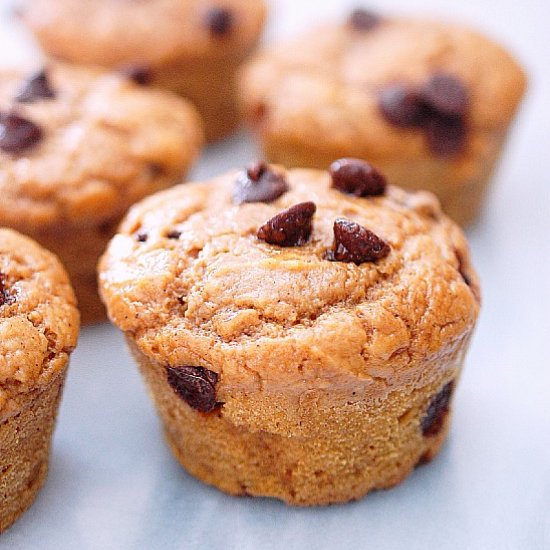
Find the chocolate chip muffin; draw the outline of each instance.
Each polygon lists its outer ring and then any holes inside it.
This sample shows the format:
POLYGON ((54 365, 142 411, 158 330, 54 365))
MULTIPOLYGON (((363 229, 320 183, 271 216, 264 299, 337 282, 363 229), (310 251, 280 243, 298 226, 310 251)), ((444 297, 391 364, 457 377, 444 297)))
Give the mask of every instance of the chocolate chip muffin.
POLYGON ((56 257, 28 238, 8 229, 0 229, 0 507, 0 532, 6 529, 31 505, 44 482, 47 473, 51 439, 70 355, 76 344, 79 327, 79 318, 74 294, 65 271, 56 257))
POLYGON ((161 416, 167 441, 178 460, 192 475, 231 494, 275 497, 296 505, 318 505, 358 499, 371 490, 391 487, 405 478, 417 463, 432 459, 442 445, 448 429, 451 401, 479 310, 477 277, 472 267, 463 232, 441 212, 437 199, 427 192, 410 193, 386 184, 383 174, 361 160, 341 159, 328 172, 300 169, 288 171, 261 163, 205 183, 179 186, 149 198, 132 208, 100 262, 100 288, 112 322, 123 330, 161 416))
POLYGON ((269 159, 287 166, 302 166, 326 169, 334 159, 344 156, 360 157, 373 162, 383 170, 391 182, 415 190, 424 188, 438 195, 445 211, 460 224, 470 224, 478 214, 508 131, 525 89, 525 77, 521 68, 505 50, 487 38, 467 28, 442 22, 385 17, 358 9, 345 21, 318 28, 288 44, 277 46, 259 55, 244 69, 241 81, 243 108, 269 159))
POLYGON ((200 120, 193 107, 183 99, 165 92, 143 89, 122 76, 58 64, 53 64, 32 74, 2 71, 0 84, 0 224, 27 234, 58 255, 67 267, 75 287, 84 323, 104 319, 105 312, 97 294, 96 263, 119 222, 130 205, 147 195, 180 182, 199 152, 203 140, 200 120))
POLYGON ((264 0, 152 0, 133 2, 106 0, 27 0, 22 10, 22 17, 47 53, 59 58, 82 64, 96 64, 128 73, 141 83, 162 87, 187 97, 195 104, 204 120, 208 139, 213 140, 223 137, 235 129, 239 121, 236 97, 236 70, 255 47, 263 28, 266 9, 264 0))

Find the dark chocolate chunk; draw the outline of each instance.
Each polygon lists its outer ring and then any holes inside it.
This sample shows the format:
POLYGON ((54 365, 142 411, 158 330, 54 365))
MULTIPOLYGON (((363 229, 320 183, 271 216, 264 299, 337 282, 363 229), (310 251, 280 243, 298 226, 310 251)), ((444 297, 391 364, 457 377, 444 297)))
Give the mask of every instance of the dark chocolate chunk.
POLYGON ((139 85, 144 86, 151 84, 153 76, 152 70, 150 66, 143 64, 134 64, 132 65, 126 65, 119 69, 119 73, 131 80, 135 83, 139 85))
POLYGON ((41 140, 43 133, 40 127, 35 124, 31 121, 24 118, 14 113, 8 113, 6 114, 0 114, 0 149, 9 153, 19 153, 34 146, 41 140))
POLYGON ((425 102, 436 111, 441 114, 452 117, 460 117, 466 114, 468 108, 469 100, 467 89, 460 80, 450 75, 442 73, 437 73, 432 76, 423 88, 422 93, 425 102))
POLYGON ((412 87, 404 84, 394 84, 383 89, 379 98, 379 106, 383 115, 391 124, 402 127, 412 127, 421 125, 425 122, 426 110, 422 95, 412 87))
POLYGON ((448 157, 453 156, 459 153, 463 150, 466 143, 466 126, 464 120, 458 117, 449 117, 434 113, 430 118, 424 129, 429 148, 435 154, 442 157, 448 157))
POLYGON ((262 226, 259 229, 257 234, 258 238, 270 244, 285 247, 300 246, 306 243, 310 237, 312 230, 312 221, 316 208, 314 202, 303 202, 295 205, 281 212, 269 220, 262 226))
POLYGON ((11 304, 15 302, 15 298, 9 291, 6 287, 6 278, 5 274, 0 272, 0 306, 7 305, 11 304))
POLYGON ((166 235, 167 238, 170 239, 176 240, 179 239, 182 233, 178 230, 170 230, 166 235))
POLYGON ((216 385, 218 381, 218 374, 203 367, 187 366, 181 367, 167 367, 167 381, 177 394, 180 397, 190 406, 198 411, 206 413, 215 409, 218 404, 216 400, 216 385))
POLYGON ((42 69, 27 80, 24 85, 15 98, 16 101, 22 103, 31 103, 43 99, 50 99, 55 97, 56 95, 49 82, 46 70, 42 69))
POLYGON ((349 18, 349 25, 354 29, 360 31, 369 31, 380 25, 381 19, 379 15, 371 11, 363 9, 355 9, 351 14, 349 18))
POLYGON ((269 203, 275 200, 289 190, 289 188, 284 175, 271 169, 271 167, 263 162, 258 162, 248 167, 246 171, 240 173, 237 178, 233 192, 233 199, 236 204, 259 202, 269 203))
POLYGON ((213 36, 225 36, 231 31, 234 23, 234 15, 229 9, 220 7, 214 7, 207 11, 205 18, 205 25, 213 36))
POLYGON ((359 264, 366 262, 373 262, 385 258, 390 252, 390 247, 388 243, 366 228, 350 220, 339 218, 334 223, 334 248, 327 253, 327 259, 331 261, 352 262, 359 264))
POLYGON ((332 186, 337 189, 345 193, 361 197, 381 195, 385 192, 387 182, 385 176, 368 163, 362 160, 350 158, 344 158, 336 161, 330 166, 330 173, 332 177, 332 186))
POLYGON ((449 406, 454 387, 454 382, 452 381, 445 385, 439 393, 434 396, 429 405, 425 415, 422 420, 421 423, 422 432, 424 436, 433 436, 438 434, 441 430, 446 416, 449 410, 449 406))

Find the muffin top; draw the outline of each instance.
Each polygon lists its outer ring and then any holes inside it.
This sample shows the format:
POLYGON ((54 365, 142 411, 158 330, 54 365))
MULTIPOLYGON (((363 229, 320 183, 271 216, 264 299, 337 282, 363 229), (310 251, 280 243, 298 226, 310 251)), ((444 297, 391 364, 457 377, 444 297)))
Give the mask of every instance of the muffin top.
POLYGON ((319 142, 335 149, 376 162, 398 152, 400 158, 436 157, 448 160, 464 160, 471 156, 484 156, 489 145, 486 140, 487 130, 504 129, 512 117, 524 92, 525 78, 521 68, 505 50, 487 38, 465 27, 436 21, 386 17, 360 10, 352 13, 348 20, 319 27, 286 44, 278 45, 258 55, 244 70, 241 94, 250 118, 260 129, 290 142, 307 143, 310 148, 319 142))
POLYGON ((255 44, 259 37, 265 20, 266 8, 263 0, 75 0, 27 0, 22 11, 23 19, 33 31, 47 52, 61 58, 77 62, 113 66, 130 62, 150 63, 154 66, 176 60, 185 59, 219 58, 240 56, 255 44))
POLYGON ((151 196, 132 208, 100 261, 100 288, 111 320, 130 336, 147 356, 167 366, 198 366, 220 374, 222 379, 275 382, 292 391, 302 391, 304 382, 319 383, 344 377, 383 378, 406 372, 424 361, 450 352, 472 331, 478 312, 478 279, 471 266, 466 240, 460 229, 441 212, 437 199, 427 192, 409 193, 385 183, 383 176, 365 162, 345 158, 333 165, 332 173, 301 169, 288 171, 260 163, 241 172, 232 172, 208 182, 188 184, 151 196))
POLYGON ((184 100, 165 92, 142 88, 124 76, 59 64, 52 64, 31 74, 2 70, 0 82, 0 221, 6 225, 27 230, 58 225, 63 223, 92 224, 107 222, 119 216, 133 203, 146 195, 180 181, 202 145, 201 123, 193 107, 184 100))
POLYGON ((30 239, 8 229, 0 229, 0 421, 16 413, 27 400, 30 392, 38 391, 49 384, 67 365, 70 354, 76 345, 79 327, 79 316, 76 306, 76 301, 65 270, 57 258, 30 239))

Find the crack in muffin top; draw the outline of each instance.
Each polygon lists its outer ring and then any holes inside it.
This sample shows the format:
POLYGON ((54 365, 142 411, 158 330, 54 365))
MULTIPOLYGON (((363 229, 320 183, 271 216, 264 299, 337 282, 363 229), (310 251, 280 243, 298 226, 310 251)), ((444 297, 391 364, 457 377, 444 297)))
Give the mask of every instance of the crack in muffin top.
POLYGON ((0 229, 0 420, 17 413, 29 392, 38 391, 49 384, 67 365, 69 356, 76 344, 79 327, 79 316, 76 306, 76 300, 65 271, 57 258, 30 239, 8 229, 0 229))
POLYGON ((191 164, 198 155, 203 139, 200 120, 193 107, 186 101, 169 93, 140 87, 121 76, 91 69, 51 63, 44 69, 50 96, 45 98, 45 90, 36 89, 36 73, 4 70, 0 82, 0 194, 0 220, 7 225, 24 230, 52 227, 63 224, 95 224, 109 221, 123 214, 130 205, 145 196, 180 181, 191 164))
POLYGON ((334 368, 375 377, 378 369, 389 364, 402 369, 449 350, 470 333, 478 314, 478 279, 470 263, 467 243, 461 230, 441 212, 438 201, 429 192, 409 193, 390 185, 383 196, 355 197, 333 188, 329 172, 309 170, 285 170, 272 167, 285 177, 289 190, 269 203, 235 203, 234 188, 242 173, 232 172, 205 183, 186 184, 150 197, 132 208, 100 262, 100 288, 112 321, 135 340, 140 349, 155 360, 173 366, 194 364, 219 372, 222 362, 269 377, 281 354, 307 348, 308 357, 330 362, 334 368), (342 217, 367 228, 389 244, 389 253, 380 260, 360 263, 325 260, 334 242, 334 221, 342 217), (257 238, 258 229, 281 211, 308 201, 315 204, 310 237, 298 246, 275 246, 257 238))

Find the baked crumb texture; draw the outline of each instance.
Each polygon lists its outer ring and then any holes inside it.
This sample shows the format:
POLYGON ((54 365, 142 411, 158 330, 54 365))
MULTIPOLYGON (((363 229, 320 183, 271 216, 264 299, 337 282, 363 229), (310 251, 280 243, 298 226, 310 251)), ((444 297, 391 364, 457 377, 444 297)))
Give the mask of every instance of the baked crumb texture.
POLYGON ((79 327, 79 318, 75 297, 66 273, 57 259, 34 242, 10 230, 0 228, 0 503, 0 532, 12 524, 32 503, 46 476, 51 439, 69 357, 76 344, 79 327))
MULTIPOLYGON (((357 499, 373 489, 391 487, 406 477, 418 462, 433 458, 447 434, 451 399, 479 310, 479 288, 463 232, 442 213, 436 197, 426 192, 409 193, 393 186, 356 186, 378 195, 358 197, 333 187, 331 173, 312 170, 292 170, 258 165, 245 172, 228 174, 207 183, 182 185, 153 196, 133 207, 100 262, 100 288, 111 319, 125 334, 162 418, 166 437, 176 457, 191 474, 231 494, 271 496, 296 505, 326 504, 357 499), (370 249, 353 247, 353 240, 345 241, 347 248, 335 249, 335 220, 343 218, 369 230, 370 247, 378 253, 365 262, 359 257, 370 249), (261 229, 271 219, 271 229, 295 238, 278 246, 264 241, 261 229), (267 202, 242 202, 247 174, 267 202), (289 212, 302 203, 316 205, 298 208, 301 232, 288 232, 289 212)), ((354 231, 353 238, 366 232, 354 231)))
POLYGON ((243 70, 240 81, 240 95, 244 113, 258 137, 268 160, 290 167, 307 167, 325 169, 337 158, 349 156, 366 159, 381 169, 392 183, 412 190, 425 189, 438 195, 445 212, 462 225, 467 225, 477 217, 511 123, 525 90, 526 80, 521 67, 502 47, 468 28, 436 21, 378 17, 374 19, 354 14, 350 21, 319 27, 289 43, 275 46, 257 55, 243 70))

